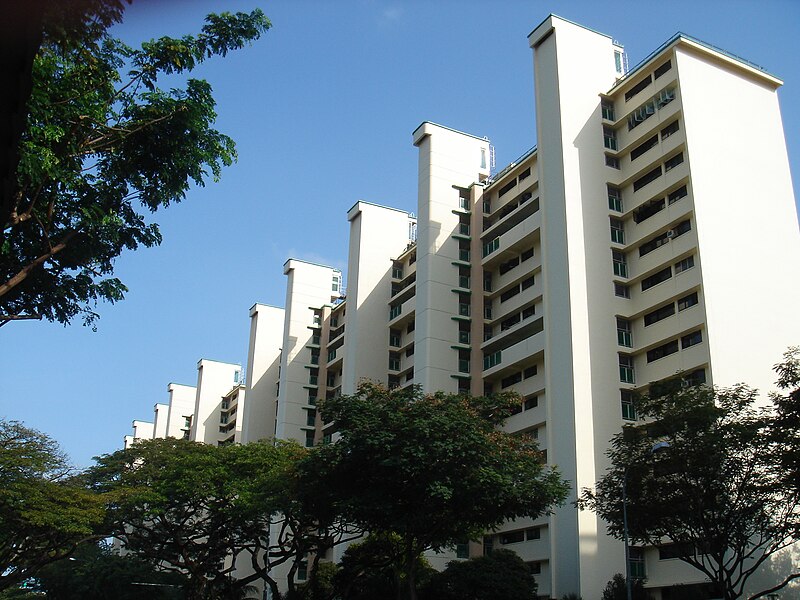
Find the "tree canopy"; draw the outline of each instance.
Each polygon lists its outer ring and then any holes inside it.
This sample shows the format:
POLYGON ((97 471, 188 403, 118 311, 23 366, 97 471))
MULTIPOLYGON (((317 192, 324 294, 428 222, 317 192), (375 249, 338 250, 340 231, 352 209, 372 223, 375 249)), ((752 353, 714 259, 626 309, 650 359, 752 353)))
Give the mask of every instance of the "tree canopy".
POLYGON ((282 552, 274 560, 270 540, 270 522, 286 506, 285 501, 293 467, 305 450, 293 443, 259 443, 219 447, 177 439, 144 440, 126 449, 99 458, 89 474, 92 484, 109 499, 108 530, 123 543, 125 549, 168 570, 185 573, 188 577, 187 600, 197 600, 230 595, 257 580, 266 580, 277 593, 274 580, 269 577, 269 568, 293 558, 293 553, 282 552), (249 567, 252 574, 235 580, 233 575, 237 565, 249 567))
POLYGON ((443 572, 434 575, 422 594, 424 600, 537 600, 537 584, 528 566, 515 552, 500 548, 484 556, 472 558, 466 561, 451 561, 443 572))
POLYGON ((110 36, 108 27, 121 18, 123 3, 117 0, 85 0, 67 5, 57 2, 45 13, 41 43, 31 65, 31 91, 24 108, 25 124, 15 142, 16 156, 14 177, 4 182, 0 211, 0 325, 16 319, 41 318, 66 324, 80 314, 87 324, 98 318, 93 308, 98 300, 114 302, 122 299, 127 287, 113 275, 114 261, 123 251, 161 243, 158 226, 143 215, 183 200, 192 183, 202 186, 209 176, 218 179, 222 168, 237 158, 232 139, 213 128, 216 115, 211 86, 204 80, 188 79, 184 89, 161 90, 157 87, 159 76, 190 73, 195 66, 214 55, 222 56, 259 38, 271 25, 262 12, 209 14, 200 34, 178 38, 162 37, 135 49, 110 36), (71 10, 56 10, 59 4, 71 10))
POLYGON ((524 436, 513 436, 497 429, 521 402, 513 393, 482 398, 440 393, 425 396, 416 388, 390 391, 376 384, 363 382, 355 395, 327 399, 319 405, 324 421, 334 423, 339 438, 332 444, 320 446, 312 461, 317 468, 314 475, 332 495, 327 499, 351 522, 369 533, 395 533, 400 536, 407 598, 415 598, 415 573, 417 557, 424 551, 449 548, 466 538, 475 538, 513 518, 539 516, 566 499, 568 487, 555 469, 546 466, 534 441, 524 436))
POLYGON ((0 420, 0 590, 8 588, 33 576, 44 566, 73 552, 79 543, 95 538, 101 530, 104 512, 102 499, 88 490, 74 473, 56 442, 44 434, 28 428, 17 422, 0 420))
MULTIPOLYGON (((800 505, 797 493, 787 488, 775 443, 768 441, 776 432, 773 411, 756 407, 756 391, 742 385, 727 389, 717 389, 703 386, 687 388, 665 386, 635 403, 642 424, 628 426, 611 440, 611 468, 597 483, 596 490, 583 489, 580 505, 595 511, 608 522, 610 534, 623 538, 623 480, 627 483, 628 532, 633 542, 659 546, 668 544, 677 557, 702 572, 711 582, 716 594, 729 600, 741 597, 749 580, 770 557, 793 543, 800 532, 800 505)), ((750 596, 756 598, 781 588, 799 574, 790 572, 777 586, 750 596)))

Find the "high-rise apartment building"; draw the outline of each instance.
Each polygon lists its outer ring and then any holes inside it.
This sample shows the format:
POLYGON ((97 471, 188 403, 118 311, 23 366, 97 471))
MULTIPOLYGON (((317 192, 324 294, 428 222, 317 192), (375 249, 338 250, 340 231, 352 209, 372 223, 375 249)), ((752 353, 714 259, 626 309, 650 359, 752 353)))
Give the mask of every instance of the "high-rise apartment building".
MULTIPOLYGON (((630 395, 654 382, 679 376, 686 384, 730 385, 742 381, 766 391, 774 379, 770 366, 800 337, 800 322, 794 313, 800 290, 800 237, 777 94, 781 80, 742 59, 679 33, 629 71, 623 48, 609 37, 550 15, 527 38, 534 54, 537 145, 498 173, 492 173, 490 140, 424 121, 412 134, 419 153, 418 215, 361 201, 347 212, 350 228, 347 294, 339 270, 292 259, 283 268, 288 278, 286 308, 252 307, 243 441, 275 436, 313 445, 329 434, 316 415, 316 399, 353 391, 364 377, 392 387, 418 385, 424 390, 480 394, 514 390, 522 396, 520 411, 507 420, 506 430, 531 435, 576 491, 594 484, 607 467, 607 443, 625 422, 636 419, 630 395)), ((534 568, 543 598, 573 593, 596 596, 614 573, 625 571, 623 548, 596 516, 567 504, 548 517, 512 522, 483 538, 483 548, 512 548, 534 568)), ((673 584, 703 585, 702 576, 660 548, 632 548, 631 561, 659 599, 676 598, 673 584)))

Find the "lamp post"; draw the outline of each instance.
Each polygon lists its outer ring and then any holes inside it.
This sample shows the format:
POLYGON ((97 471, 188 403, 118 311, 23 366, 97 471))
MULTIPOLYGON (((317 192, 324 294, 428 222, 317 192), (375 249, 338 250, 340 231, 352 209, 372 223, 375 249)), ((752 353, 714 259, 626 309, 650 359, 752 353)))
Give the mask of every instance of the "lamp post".
MULTIPOLYGON (((630 550, 628 530, 627 507, 627 486, 628 468, 627 464, 623 470, 622 492, 623 510, 623 532, 625 568, 626 596, 627 600, 632 600, 632 587, 630 561, 630 550)), ((664 440, 654 443, 649 452, 653 455, 670 447, 670 443, 664 440)))

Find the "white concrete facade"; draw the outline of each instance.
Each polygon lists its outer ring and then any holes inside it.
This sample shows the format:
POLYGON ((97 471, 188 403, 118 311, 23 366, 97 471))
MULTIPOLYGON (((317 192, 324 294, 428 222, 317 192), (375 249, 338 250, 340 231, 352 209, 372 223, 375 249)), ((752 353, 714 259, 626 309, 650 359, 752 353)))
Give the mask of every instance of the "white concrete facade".
POLYGON ((241 372, 241 365, 216 361, 202 358, 197 365, 198 374, 194 409, 189 440, 216 445, 220 440, 220 421, 223 398, 231 391, 232 387, 239 384, 241 372))

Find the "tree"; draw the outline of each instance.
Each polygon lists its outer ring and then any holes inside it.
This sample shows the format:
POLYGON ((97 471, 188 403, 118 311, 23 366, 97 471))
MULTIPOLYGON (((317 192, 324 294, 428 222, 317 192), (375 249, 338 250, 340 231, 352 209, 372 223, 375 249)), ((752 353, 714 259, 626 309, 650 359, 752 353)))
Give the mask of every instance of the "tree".
MULTIPOLYGON (((785 486, 774 443, 770 443, 768 433, 774 430, 773 411, 756 408, 756 391, 741 385, 726 390, 702 386, 689 388, 668 385, 652 388, 651 394, 637 399, 634 405, 643 424, 628 426, 611 440, 611 467, 598 483, 596 490, 583 489, 579 505, 593 510, 609 523, 609 532, 620 540, 623 536, 622 481, 627 480, 628 531, 632 541, 659 546, 669 543, 672 553, 707 576, 716 594, 727 599, 739 598, 751 576, 772 556, 797 540, 800 529, 800 506, 797 495, 785 486)), ((794 572, 776 586, 750 596, 757 598, 783 587, 799 574, 794 572)))
POLYGON ((46 564, 70 555, 80 543, 97 538, 104 515, 102 499, 85 487, 69 465, 67 459, 54 440, 44 434, 26 427, 19 422, 0 420, 0 590, 7 589, 33 576, 46 564))
POLYGON ((293 466, 305 450, 296 444, 284 443, 273 444, 263 443, 217 447, 178 439, 154 439, 140 442, 127 449, 100 457, 89 473, 93 484, 109 497, 109 531, 122 542, 127 550, 167 570, 185 573, 188 577, 187 600, 213 598, 220 594, 230 597, 257 580, 265 580, 277 594, 277 583, 268 576, 269 568, 290 559, 294 555, 281 555, 278 560, 272 560, 269 536, 270 524, 282 508, 293 466), (253 574, 233 580, 236 562, 252 567, 253 574))
POLYGON ((55 562, 42 569, 37 575, 38 589, 46 593, 47 600, 104 600, 111 598, 118 600, 176 600, 183 597, 182 590, 186 579, 181 574, 166 572, 155 568, 151 563, 144 561, 133 555, 121 556, 113 553, 106 543, 82 545, 72 557, 55 562))
MULTIPOLYGON (((617 573, 613 577, 607 584, 603 591, 601 600, 627 600, 627 596, 626 579, 624 575, 617 573)), ((645 590, 642 579, 634 579, 632 583, 632 600, 651 600, 652 596, 645 590)))
POLYGON ((509 394, 487 398, 445 394, 423 395, 417 388, 389 391, 374 383, 362 383, 355 395, 328 399, 319 404, 324 421, 334 423, 340 437, 332 444, 322 445, 308 461, 317 467, 314 475, 330 492, 329 500, 346 519, 369 533, 398 534, 401 540, 405 598, 416 598, 415 583, 418 556, 424 551, 451 548, 463 539, 480 537, 485 531, 516 517, 537 517, 566 498, 568 487, 556 470, 545 466, 534 441, 524 436, 513 436, 496 429, 519 406, 520 398, 509 394))
POLYGON ((162 240, 157 224, 148 222, 142 211, 154 212, 184 198, 192 182, 201 186, 210 174, 216 180, 222 169, 236 158, 233 140, 213 129, 215 103, 208 82, 188 78, 185 89, 160 90, 157 86, 159 75, 188 73, 206 59, 239 48, 256 39, 271 26, 262 12, 209 15, 200 35, 152 40, 135 50, 110 36, 108 26, 121 18, 123 3, 119 0, 81 0, 75 3, 45 2, 41 45, 32 62, 30 95, 25 105, 26 123, 16 143, 15 177, 4 182, 0 213, 0 325, 16 319, 42 318, 66 324, 80 314, 90 324, 98 317, 92 308, 99 299, 114 302, 122 299, 127 287, 113 275, 113 261, 123 250, 156 245, 162 240), (125 67, 130 68, 124 78, 119 71, 125 67))
POLYGON ((517 554, 509 550, 501 549, 492 551, 489 555, 473 558, 466 561, 451 561, 443 572, 435 575, 422 594, 424 598, 432 600, 536 600, 537 584, 527 565, 517 554))
POLYGON ((770 437, 780 458, 780 468, 786 487, 796 495, 800 494, 800 347, 791 347, 784 353, 783 362, 777 364, 774 368, 778 375, 777 385, 781 392, 772 395, 772 399, 776 406, 776 416, 770 437))

